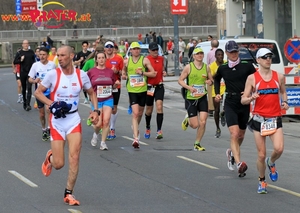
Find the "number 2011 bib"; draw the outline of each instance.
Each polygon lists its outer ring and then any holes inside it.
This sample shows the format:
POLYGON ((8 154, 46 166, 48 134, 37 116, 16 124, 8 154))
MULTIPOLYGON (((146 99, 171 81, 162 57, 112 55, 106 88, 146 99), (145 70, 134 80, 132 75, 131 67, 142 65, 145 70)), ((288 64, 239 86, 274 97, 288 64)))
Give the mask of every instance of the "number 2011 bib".
POLYGON ((268 119, 261 123, 261 130, 260 132, 261 136, 268 136, 274 134, 277 130, 277 119, 275 118, 271 118, 269 119, 268 119))

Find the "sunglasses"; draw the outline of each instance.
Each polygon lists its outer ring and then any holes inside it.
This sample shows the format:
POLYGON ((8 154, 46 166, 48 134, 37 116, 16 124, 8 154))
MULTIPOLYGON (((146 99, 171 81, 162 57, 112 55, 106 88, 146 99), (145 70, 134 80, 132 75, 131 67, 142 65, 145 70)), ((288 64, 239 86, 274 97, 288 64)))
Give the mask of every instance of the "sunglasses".
POLYGON ((151 51, 158 51, 158 49, 154 49, 151 51))
POLYGON ((113 45, 106 45, 105 48, 113 48, 113 45))
POLYGON ((266 60, 267 59, 272 59, 272 55, 265 55, 259 58, 266 60))

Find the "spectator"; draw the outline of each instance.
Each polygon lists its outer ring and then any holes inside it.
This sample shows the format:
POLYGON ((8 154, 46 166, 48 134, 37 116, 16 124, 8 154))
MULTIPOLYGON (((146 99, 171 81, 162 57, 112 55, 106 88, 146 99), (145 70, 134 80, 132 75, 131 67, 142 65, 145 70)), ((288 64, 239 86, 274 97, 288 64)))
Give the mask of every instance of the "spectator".
POLYGON ((150 39, 149 34, 146 34, 144 41, 144 44, 149 44, 150 43, 150 39))
POLYGON ((194 39, 192 39, 192 44, 188 44, 190 45, 188 53, 188 57, 191 58, 193 51, 195 48, 197 44, 197 41, 194 39))
POLYGON ((184 53, 186 46, 185 42, 183 40, 181 36, 179 39, 179 58, 182 57, 180 58, 184 57, 184 53))
POLYGON ((162 48, 163 50, 164 48, 164 41, 162 37, 162 33, 160 31, 159 34, 156 39, 158 45, 159 44, 162 48))
POLYGON ((49 47, 47 48, 50 49, 52 47, 54 42, 50 37, 51 34, 49 32, 47 35, 47 42, 49 47))
POLYGON ((208 35, 207 41, 211 41, 213 39, 212 35, 208 35))

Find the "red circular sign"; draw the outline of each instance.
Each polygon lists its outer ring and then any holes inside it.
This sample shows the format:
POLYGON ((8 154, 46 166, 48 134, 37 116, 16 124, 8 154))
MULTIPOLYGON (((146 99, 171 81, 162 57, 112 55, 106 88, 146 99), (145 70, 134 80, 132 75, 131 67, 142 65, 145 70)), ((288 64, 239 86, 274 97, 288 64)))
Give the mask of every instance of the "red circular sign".
POLYGON ((284 46, 284 53, 286 57, 290 62, 298 64, 299 62, 300 64, 300 39, 299 37, 296 37, 288 39, 284 46))

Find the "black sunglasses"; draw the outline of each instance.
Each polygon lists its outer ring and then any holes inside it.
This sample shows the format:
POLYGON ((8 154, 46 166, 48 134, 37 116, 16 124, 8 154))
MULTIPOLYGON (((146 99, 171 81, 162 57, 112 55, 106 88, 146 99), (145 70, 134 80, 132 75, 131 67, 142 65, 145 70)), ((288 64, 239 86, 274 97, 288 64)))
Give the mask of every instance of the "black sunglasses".
POLYGON ((108 44, 110 45, 106 45, 105 48, 113 48, 115 46, 108 44))
POLYGON ((272 55, 265 55, 261 57, 260 58, 265 60, 269 58, 270 59, 272 59, 272 55))

